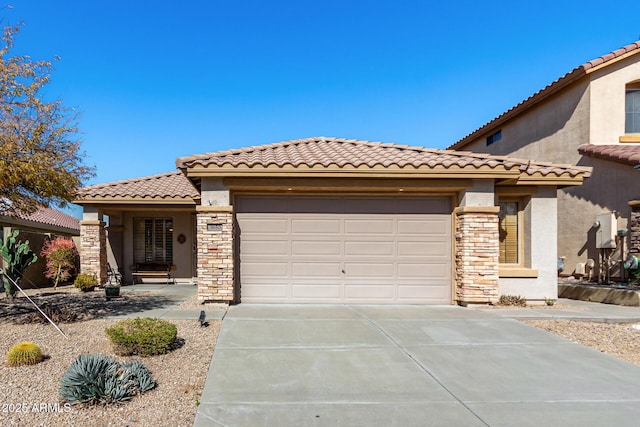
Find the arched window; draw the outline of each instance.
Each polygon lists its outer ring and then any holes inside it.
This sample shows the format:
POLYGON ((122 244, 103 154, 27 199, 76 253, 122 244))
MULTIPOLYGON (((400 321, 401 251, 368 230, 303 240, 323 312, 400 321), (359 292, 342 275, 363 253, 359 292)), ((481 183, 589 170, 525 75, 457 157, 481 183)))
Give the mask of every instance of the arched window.
POLYGON ((632 133, 640 133, 640 80, 626 85, 625 110, 625 133, 629 134, 632 133))

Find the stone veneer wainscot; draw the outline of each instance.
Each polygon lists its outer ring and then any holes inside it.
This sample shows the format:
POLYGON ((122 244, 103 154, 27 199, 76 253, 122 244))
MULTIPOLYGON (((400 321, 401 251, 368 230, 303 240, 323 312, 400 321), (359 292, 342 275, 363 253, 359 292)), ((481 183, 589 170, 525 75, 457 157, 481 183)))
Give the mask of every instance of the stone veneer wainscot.
POLYGON ((499 207, 465 207, 456 209, 455 237, 456 241, 455 260, 456 299, 459 304, 464 305, 478 303, 494 303, 498 301, 499 295, 498 287, 499 275, 498 269, 499 263, 499 240, 498 217, 499 207))
POLYGON ((80 272, 91 275, 97 278, 100 285, 107 283, 107 252, 105 224, 102 220, 85 220, 80 222, 80 272))
POLYGON ((234 277, 233 212, 231 206, 197 206, 197 260, 198 300, 202 302, 229 303, 233 302, 235 298, 234 291, 234 277))

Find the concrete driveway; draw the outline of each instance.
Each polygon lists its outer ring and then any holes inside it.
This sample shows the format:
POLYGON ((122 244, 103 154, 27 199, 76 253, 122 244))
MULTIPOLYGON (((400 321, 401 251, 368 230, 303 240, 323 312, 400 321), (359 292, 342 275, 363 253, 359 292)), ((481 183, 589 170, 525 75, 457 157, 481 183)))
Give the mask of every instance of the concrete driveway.
POLYGON ((195 426, 415 426, 637 426, 640 419, 640 368, 487 310, 476 310, 450 306, 355 306, 243 305, 231 307, 224 320, 195 422, 195 426))

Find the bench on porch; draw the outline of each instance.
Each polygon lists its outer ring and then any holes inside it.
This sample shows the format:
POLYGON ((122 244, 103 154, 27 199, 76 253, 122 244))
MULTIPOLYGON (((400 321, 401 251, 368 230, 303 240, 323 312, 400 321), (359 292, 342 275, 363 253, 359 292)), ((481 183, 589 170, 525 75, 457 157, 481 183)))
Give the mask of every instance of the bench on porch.
POLYGON ((171 263, 167 262, 138 262, 140 263, 135 263, 132 269, 133 283, 135 285, 138 279, 147 278, 166 278, 166 283, 169 284, 174 281, 171 277, 171 263))

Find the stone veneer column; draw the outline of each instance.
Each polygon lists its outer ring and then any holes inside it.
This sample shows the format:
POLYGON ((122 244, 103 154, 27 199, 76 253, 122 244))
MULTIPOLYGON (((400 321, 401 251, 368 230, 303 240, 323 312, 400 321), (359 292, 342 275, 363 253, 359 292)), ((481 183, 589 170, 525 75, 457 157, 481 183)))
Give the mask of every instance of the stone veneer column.
POLYGON ((456 299, 459 304, 464 305, 476 303, 496 303, 499 298, 498 282, 499 278, 499 238, 498 217, 499 207, 491 206, 487 207, 456 207, 455 237, 456 241, 455 258, 456 299))
POLYGON ((628 202, 632 210, 629 222, 629 253, 633 253, 636 256, 640 255, 640 200, 628 202))
POLYGON ((97 278, 98 284, 102 285, 107 283, 107 250, 106 239, 105 222, 98 220, 84 220, 80 222, 80 248, 79 252, 80 258, 80 269, 81 273, 92 275, 97 278))
POLYGON ((234 277, 233 210, 231 206, 197 206, 197 267, 198 301, 205 302, 231 303, 235 300, 234 277))

